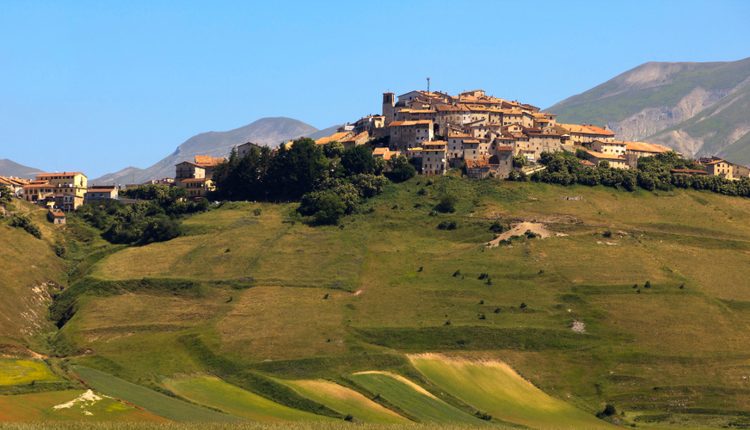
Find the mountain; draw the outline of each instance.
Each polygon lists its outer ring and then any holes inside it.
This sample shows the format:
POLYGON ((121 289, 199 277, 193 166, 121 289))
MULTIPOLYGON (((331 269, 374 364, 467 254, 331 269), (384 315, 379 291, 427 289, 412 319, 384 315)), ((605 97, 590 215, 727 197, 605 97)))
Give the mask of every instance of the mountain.
POLYGON ((188 160, 192 160, 195 155, 202 154, 214 156, 226 156, 234 146, 251 141, 258 144, 269 146, 275 146, 286 140, 316 134, 319 130, 312 126, 301 121, 284 117, 271 117, 260 119, 248 125, 228 131, 218 132, 212 131, 199 134, 190 138, 177 147, 173 153, 151 166, 145 169, 134 167, 128 167, 118 172, 107 174, 90 182, 98 184, 124 184, 141 183, 149 180, 174 176, 174 167, 177 163, 188 160))
POLYGON ((34 178, 36 174, 41 172, 41 170, 19 164, 11 160, 7 159, 0 159, 0 176, 12 176, 24 178, 34 178))
POLYGON ((628 71, 590 90, 564 100, 546 110, 558 115, 559 122, 569 122, 606 124, 623 139, 642 139, 665 144, 689 156, 719 155, 740 163, 750 163, 750 64, 750 57, 739 61, 727 62, 686 63, 649 62, 628 71))

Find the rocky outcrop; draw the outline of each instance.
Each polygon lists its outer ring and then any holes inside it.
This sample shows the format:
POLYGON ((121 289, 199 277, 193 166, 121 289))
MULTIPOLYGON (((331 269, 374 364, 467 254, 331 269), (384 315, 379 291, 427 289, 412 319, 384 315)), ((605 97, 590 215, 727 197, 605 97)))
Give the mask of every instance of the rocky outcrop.
POLYGON ((750 137, 746 139, 750 125, 750 117, 747 113, 750 106, 750 58, 741 61, 716 63, 646 63, 620 75, 586 92, 569 98, 549 108, 561 122, 597 123, 608 125, 620 138, 632 140, 648 140, 665 144, 689 156, 710 155, 734 156, 733 162, 750 163, 750 147, 750 137))

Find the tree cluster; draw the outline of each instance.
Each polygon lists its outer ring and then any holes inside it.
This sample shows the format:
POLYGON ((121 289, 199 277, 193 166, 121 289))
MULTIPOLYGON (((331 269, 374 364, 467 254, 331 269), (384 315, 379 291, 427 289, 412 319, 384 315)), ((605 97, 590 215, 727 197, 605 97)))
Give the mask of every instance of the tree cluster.
POLYGON ((204 211, 208 209, 208 201, 204 199, 192 200, 185 199, 185 190, 180 188, 157 184, 158 185, 145 185, 129 189, 123 192, 124 196, 139 200, 135 204, 126 205, 118 201, 110 200, 84 205, 77 210, 76 214, 91 225, 102 231, 102 237, 109 242, 117 244, 144 245, 149 243, 166 241, 181 235, 181 228, 179 219, 182 215, 204 211))
MULTIPOLYGON (((659 190, 668 191, 676 188, 705 190, 728 195, 750 197, 750 179, 746 178, 735 181, 728 180, 717 176, 701 175, 692 176, 671 173, 675 169, 700 169, 695 161, 686 159, 673 152, 665 153, 639 159, 638 168, 634 170, 615 169, 605 165, 591 167, 582 164, 580 158, 568 153, 542 153, 540 163, 546 166, 546 169, 535 173, 530 176, 531 181, 567 185, 579 184, 591 186, 601 185, 633 191, 638 187, 650 191, 659 190)), ((521 181, 530 179, 521 174, 512 174, 508 179, 521 181)))
POLYGON ((372 158, 372 150, 367 144, 346 149, 337 142, 317 146, 311 138, 300 138, 289 147, 282 145, 276 152, 264 147, 254 147, 242 158, 234 151, 227 161, 216 168, 214 174, 217 190, 213 197, 223 200, 280 201, 300 201, 298 212, 314 224, 336 224, 343 215, 353 213, 361 200, 372 197, 380 193, 388 181, 383 173, 386 168, 391 166, 389 176, 395 181, 405 180, 414 175, 413 167, 403 160, 396 160, 388 167, 382 160, 372 158))
POLYGON ((0 206, 5 207, 7 207, 11 201, 12 195, 11 191, 8 187, 4 185, 0 185, 0 206))
POLYGON ((20 228, 38 239, 42 239, 42 233, 38 226, 35 225, 28 216, 22 215, 12 215, 9 224, 12 227, 20 228))

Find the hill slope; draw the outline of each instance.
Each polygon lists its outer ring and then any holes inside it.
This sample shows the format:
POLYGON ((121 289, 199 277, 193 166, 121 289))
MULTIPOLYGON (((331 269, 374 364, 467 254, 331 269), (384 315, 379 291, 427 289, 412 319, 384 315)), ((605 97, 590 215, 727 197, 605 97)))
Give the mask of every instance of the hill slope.
POLYGON ((60 231, 46 221, 46 211, 16 200, 11 211, 29 215, 37 226, 41 228, 43 237, 38 239, 21 229, 11 227, 0 217, 0 274, 0 340, 0 357, 3 345, 25 346, 34 345, 36 335, 49 331, 52 326, 47 317, 47 308, 50 303, 52 294, 59 292, 58 286, 63 286, 67 280, 65 273, 66 266, 63 260, 55 255, 52 245, 59 237, 60 231))
POLYGON ((318 131, 315 127, 294 119, 281 117, 260 119, 246 126, 223 132, 208 132, 195 135, 183 143, 171 154, 150 167, 144 169, 129 167, 117 172, 105 175, 92 181, 97 184, 124 184, 141 183, 148 180, 174 176, 174 165, 180 162, 190 160, 196 155, 202 154, 214 156, 226 156, 234 146, 251 141, 260 145, 274 146, 286 140, 309 135, 318 131))
POLYGON ((10 176, 33 179, 37 173, 38 173, 42 170, 22 165, 11 160, 7 159, 0 159, 0 176, 10 176))
MULTIPOLYGON (((456 409, 455 416, 485 412, 504 420, 523 424, 536 414, 522 406, 543 394, 530 388, 508 392, 502 412, 474 388, 460 389, 412 364, 409 354, 431 352, 477 362, 502 361, 546 393, 578 408, 557 408, 568 418, 594 414, 610 402, 640 427, 648 421, 720 426, 743 421, 750 408, 750 387, 746 381, 750 325, 750 267, 746 263, 750 253, 750 200, 692 191, 625 193, 608 188, 465 180, 446 176, 426 184, 423 177, 392 186, 368 203, 372 210, 345 218, 343 227, 309 227, 290 218, 294 204, 231 203, 185 220, 186 235, 168 242, 118 249, 94 265, 89 279, 81 284, 71 317, 53 342, 69 353, 71 361, 149 386, 162 387, 166 378, 207 374, 290 407, 300 404, 268 380, 332 380, 354 389, 411 419, 429 415, 429 407, 409 392, 367 384, 359 375, 385 371, 402 376, 456 409), (554 234, 545 239, 519 238, 497 248, 485 249, 495 219, 503 224, 524 221, 543 223, 554 234), (444 193, 461 196, 454 214, 429 214, 444 193), (437 224, 450 219, 458 223, 456 231, 437 230, 437 224)), ((549 422, 563 418, 550 409, 549 422)))
POLYGON ((750 129, 750 117, 746 116, 748 101, 750 97, 750 58, 732 62, 688 63, 646 63, 622 74, 586 92, 569 98, 549 108, 551 112, 558 114, 560 122, 574 122, 607 124, 621 137, 627 139, 645 139, 666 144, 688 155, 724 155, 739 163, 750 163, 749 135, 750 129))

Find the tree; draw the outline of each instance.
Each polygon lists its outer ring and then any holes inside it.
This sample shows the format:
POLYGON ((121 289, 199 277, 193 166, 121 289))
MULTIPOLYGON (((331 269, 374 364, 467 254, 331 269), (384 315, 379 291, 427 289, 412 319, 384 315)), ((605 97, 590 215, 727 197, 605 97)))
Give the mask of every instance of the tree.
POLYGON ((341 196, 332 190, 325 190, 305 194, 302 198, 298 211, 303 215, 310 216, 313 224, 320 225, 332 225, 337 224, 339 220, 346 212, 346 205, 341 196))
POLYGON ((317 146, 313 140, 308 138, 296 139, 289 150, 284 146, 280 147, 276 156, 272 157, 268 173, 268 181, 269 196, 271 200, 296 200, 304 194, 313 190, 317 184, 323 180, 328 173, 329 161, 325 156, 321 148, 317 146))
POLYGON ((457 198, 452 195, 447 194, 443 195, 438 203, 435 207, 436 211, 444 213, 451 213, 455 212, 455 206, 457 202, 457 198))
POLYGON ((406 157, 402 156, 394 157, 389 161, 390 171, 385 174, 392 181, 398 183, 403 182, 415 176, 417 172, 415 167, 410 163, 406 157))
POLYGON ((341 156, 341 164, 349 175, 364 174, 371 174, 375 172, 376 165, 370 148, 365 145, 361 145, 345 150, 341 156))
POLYGON ((6 207, 11 201, 12 194, 10 189, 6 186, 2 185, 0 185, 0 206, 6 207))

